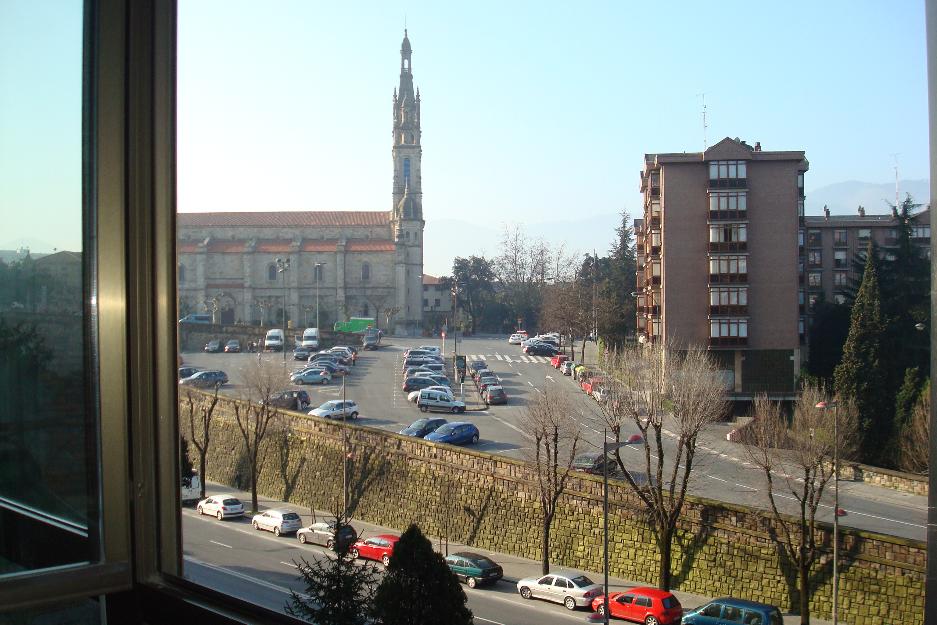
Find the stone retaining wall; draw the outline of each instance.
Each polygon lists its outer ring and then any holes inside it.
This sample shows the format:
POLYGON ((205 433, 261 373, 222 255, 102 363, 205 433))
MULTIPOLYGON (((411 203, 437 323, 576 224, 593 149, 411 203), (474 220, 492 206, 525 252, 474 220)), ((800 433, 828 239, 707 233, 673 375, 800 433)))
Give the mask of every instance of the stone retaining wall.
POLYGON ((916 495, 927 496, 928 492, 928 476, 919 475, 864 465, 852 465, 853 480, 890 488, 898 491, 916 495))
MULTIPOLYGON (((350 463, 350 509, 356 518, 400 529, 415 521, 430 536, 443 536, 481 548, 536 559, 540 557, 540 511, 529 468, 521 461, 400 436, 375 429, 327 421, 287 412, 265 446, 258 490, 266 496, 287 500, 299 506, 333 510, 342 493, 342 434, 348 435, 353 457, 350 463)), ((730 595, 776 604, 786 611, 797 605, 796 572, 783 555, 770 519, 747 508, 695 499, 688 502, 673 552, 674 587, 683 591, 712 596, 730 595)), ((922 624, 926 550, 924 543, 849 530, 842 532, 840 618, 853 625, 922 624)), ((591 475, 572 478, 567 494, 562 498, 552 531, 551 561, 558 566, 598 571, 602 568, 602 482, 591 475)), ((615 576, 654 584, 658 555, 639 503, 623 484, 610 485, 610 573, 615 576)), ((207 472, 209 480, 246 486, 246 469, 241 438, 228 400, 219 402, 207 472)), ((811 605, 816 617, 831 617, 831 564, 828 556, 814 569, 811 605)), ((823 542, 829 544, 830 534, 824 531, 823 542)))

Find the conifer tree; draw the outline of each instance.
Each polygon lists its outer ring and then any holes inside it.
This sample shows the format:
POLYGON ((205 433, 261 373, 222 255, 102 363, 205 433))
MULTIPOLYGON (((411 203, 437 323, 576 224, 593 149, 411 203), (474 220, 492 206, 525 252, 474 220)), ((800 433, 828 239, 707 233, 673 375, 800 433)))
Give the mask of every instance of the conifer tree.
POLYGON ((473 621, 472 613, 466 605, 467 599, 457 579, 448 567, 441 555, 434 551, 431 544, 416 525, 411 525, 396 544, 385 575, 376 592, 373 603, 375 617, 384 625, 470 625, 473 621))
POLYGON ((882 317, 876 257, 871 245, 867 249, 866 263, 861 284, 852 310, 849 333, 843 349, 843 359, 834 372, 834 383, 836 394, 853 400, 859 413, 862 440, 861 445, 862 460, 873 463, 880 459, 884 441, 889 441, 893 430, 893 411, 892 394, 888 392, 888 373, 882 359, 884 330, 882 317))

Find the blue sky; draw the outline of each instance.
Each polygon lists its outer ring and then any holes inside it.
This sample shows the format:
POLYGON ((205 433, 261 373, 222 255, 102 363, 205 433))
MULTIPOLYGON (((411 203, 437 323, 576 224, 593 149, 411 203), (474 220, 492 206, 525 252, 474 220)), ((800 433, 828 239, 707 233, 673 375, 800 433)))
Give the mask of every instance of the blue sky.
MULTIPOLYGON (((399 71, 399 48, 405 19, 412 39, 414 76, 423 96, 424 208, 426 219, 465 219, 487 223, 545 221, 638 209, 637 176, 645 151, 698 151, 703 145, 700 93, 707 94, 710 144, 726 135, 761 142, 765 149, 805 149, 811 164, 806 189, 846 180, 886 182, 892 179, 895 152, 905 179, 928 177, 924 20, 922 1, 650 3, 616 2, 408 3, 394 7, 381 3, 244 2, 231 0, 181 0, 179 12, 179 210, 381 210, 391 208, 391 96, 399 71)), ((21 1, 0 2, 0 185, 8 227, 0 240, 37 236, 55 246, 76 248, 76 227, 48 229, 50 215, 74 227, 80 198, 80 6, 75 1, 36 3, 21 1), (26 14, 44 12, 43 29, 26 14)))

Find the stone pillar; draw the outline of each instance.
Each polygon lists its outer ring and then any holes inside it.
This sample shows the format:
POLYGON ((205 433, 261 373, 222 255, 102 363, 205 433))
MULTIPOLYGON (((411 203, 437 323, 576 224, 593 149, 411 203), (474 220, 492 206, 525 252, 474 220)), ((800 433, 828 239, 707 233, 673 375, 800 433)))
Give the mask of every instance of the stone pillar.
POLYGON ((336 246, 336 255, 335 259, 336 273, 336 321, 346 321, 346 305, 345 301, 346 291, 345 266, 345 257, 346 241, 343 237, 336 246))
POLYGON ((241 257, 242 263, 243 303, 243 314, 242 319, 247 323, 251 323, 254 317, 253 312, 255 308, 254 301, 252 271, 255 244, 253 240, 247 244, 241 257))

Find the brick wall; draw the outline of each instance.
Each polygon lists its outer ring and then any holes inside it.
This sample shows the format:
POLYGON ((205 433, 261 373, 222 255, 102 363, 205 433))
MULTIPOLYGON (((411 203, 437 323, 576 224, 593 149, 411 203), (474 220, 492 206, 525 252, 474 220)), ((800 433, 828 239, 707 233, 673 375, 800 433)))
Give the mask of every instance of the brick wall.
MULTIPOLYGON (((487 549, 537 559, 540 555, 539 504, 525 462, 412 439, 369 428, 346 425, 354 456, 350 468, 350 505, 354 517, 400 529, 416 521, 429 536, 449 535, 451 539, 487 549)), ((692 499, 687 507, 672 559, 676 589, 710 596, 731 595, 775 604, 786 610, 797 604, 796 572, 782 556, 770 520, 743 507, 692 499)), ((921 542, 846 530, 841 551, 841 619, 853 625, 889 625, 896 623, 922 624, 925 547, 921 542)), ((301 505, 330 510, 341 497, 342 424, 289 413, 282 418, 282 427, 268 439, 264 466, 258 481, 260 493, 301 505)), ((551 560, 555 565, 597 571, 602 568, 602 480, 584 475, 573 479, 555 520, 552 536, 551 560)), ((626 486, 610 486, 610 573, 615 576, 654 584, 657 556, 650 527, 643 521, 641 508, 626 486)), ((246 476, 241 440, 228 401, 219 402, 207 478, 228 484, 246 476)), ((829 619, 831 610, 831 565, 828 557, 814 570, 815 589, 811 603, 815 616, 829 619)))

